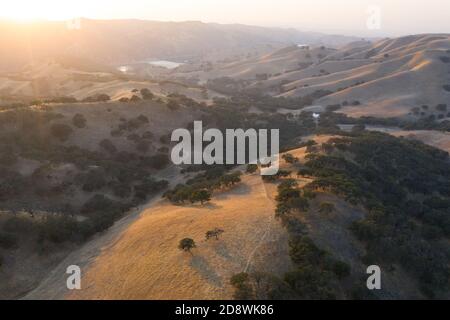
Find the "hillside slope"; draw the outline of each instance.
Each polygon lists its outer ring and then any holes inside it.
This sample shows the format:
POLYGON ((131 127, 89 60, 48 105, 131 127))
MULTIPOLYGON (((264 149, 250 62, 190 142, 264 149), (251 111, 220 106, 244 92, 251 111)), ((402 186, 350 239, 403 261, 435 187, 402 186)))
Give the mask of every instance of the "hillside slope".
POLYGON ((22 24, 0 21, 0 70, 16 70, 29 63, 40 59, 65 55, 78 58, 92 59, 96 62, 115 65, 141 61, 150 59, 195 60, 206 58, 221 59, 239 54, 246 54, 250 52, 268 52, 274 48, 279 48, 296 43, 307 43, 342 44, 356 40, 352 37, 331 36, 315 33, 302 32, 292 29, 269 28, 241 25, 226 25, 193 21, 181 22, 169 22, 134 20, 97 20, 81 19, 74 22, 39 22, 27 24, 22 24))
MULTIPOLYGON (((358 106, 345 106, 341 111, 347 114, 355 116, 369 115, 376 116, 396 116, 408 114, 412 108, 427 105, 433 106, 448 102, 450 98, 450 92, 444 88, 450 81, 450 37, 446 35, 419 35, 393 39, 383 40, 367 47, 360 47, 357 51, 345 49, 327 58, 319 65, 310 67, 311 73, 307 74, 308 68, 300 74, 298 79, 283 85, 283 92, 280 96, 304 96, 319 90, 331 92, 316 103, 324 105, 359 102, 358 106), (309 76, 315 73, 319 76, 309 76), (320 68, 321 72, 315 72, 320 68)), ((293 80, 289 76, 285 80, 293 80)))
POLYGON ((104 235, 110 239, 109 244, 101 243, 102 247, 95 248, 87 245, 64 261, 48 279, 26 297, 44 299, 52 298, 77 299, 231 299, 233 291, 228 279, 234 274, 246 270, 271 272, 280 275, 289 270, 290 262, 288 254, 287 235, 284 230, 274 218, 274 205, 267 195, 265 187, 258 175, 245 176, 242 184, 233 190, 217 195, 210 204, 204 207, 196 206, 180 207, 159 201, 140 214, 138 219, 119 232, 112 229, 114 236, 104 235), (68 293, 65 287, 65 268, 71 264, 81 265, 82 269, 82 290, 68 293), (180 239, 191 236, 197 243, 197 248, 193 250, 193 255, 180 251, 177 247, 180 239), (205 232, 216 227, 226 230, 219 240, 203 241, 205 232))

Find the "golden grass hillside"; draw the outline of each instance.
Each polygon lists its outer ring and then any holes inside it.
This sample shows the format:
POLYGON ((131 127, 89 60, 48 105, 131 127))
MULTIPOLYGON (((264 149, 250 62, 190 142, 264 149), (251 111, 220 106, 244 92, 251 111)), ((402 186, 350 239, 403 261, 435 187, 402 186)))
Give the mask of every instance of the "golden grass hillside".
POLYGON ((259 175, 243 176, 243 182, 233 190, 216 195, 208 206, 174 206, 164 201, 159 201, 142 212, 134 219, 128 217, 129 221, 120 227, 115 226, 103 236, 106 240, 97 239, 69 256, 40 286, 26 297, 44 299, 52 298, 67 299, 232 299, 233 290, 229 283, 230 276, 245 270, 270 272, 281 275, 290 268, 287 237, 285 231, 274 218, 274 203, 267 192, 272 195, 274 190, 267 191, 259 175), (69 292, 65 288, 65 268, 72 264, 80 265, 82 269, 82 290, 69 292), (192 255, 178 249, 178 242, 185 237, 193 238, 198 244, 192 255), (204 241, 206 232, 217 227, 226 230, 219 240, 204 241))

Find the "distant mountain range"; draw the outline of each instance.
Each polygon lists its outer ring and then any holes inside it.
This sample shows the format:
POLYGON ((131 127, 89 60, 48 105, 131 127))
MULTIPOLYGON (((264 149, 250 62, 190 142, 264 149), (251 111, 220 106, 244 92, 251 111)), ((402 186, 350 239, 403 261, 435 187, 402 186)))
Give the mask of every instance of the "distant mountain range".
POLYGON ((113 65, 137 62, 149 59, 160 59, 184 61, 215 60, 253 53, 263 53, 294 44, 307 44, 339 47, 360 38, 299 31, 294 29, 268 28, 235 24, 230 25, 196 22, 165 22, 134 20, 95 20, 81 19, 74 22, 39 22, 24 24, 2 21, 0 25, 0 70, 15 70, 37 60, 63 56, 74 58, 88 59, 98 63, 113 65))

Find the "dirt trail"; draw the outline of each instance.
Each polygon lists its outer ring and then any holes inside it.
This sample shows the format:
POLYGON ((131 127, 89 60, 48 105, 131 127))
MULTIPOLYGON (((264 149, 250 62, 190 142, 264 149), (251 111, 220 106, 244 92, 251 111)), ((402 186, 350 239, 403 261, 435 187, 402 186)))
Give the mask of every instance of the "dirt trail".
POLYGON ((274 205, 259 175, 243 176, 243 182, 233 190, 216 195, 211 204, 204 206, 194 206, 178 207, 161 200, 151 201, 145 208, 122 219, 104 234, 91 241, 65 259, 40 286, 27 295, 25 299, 230 299, 233 291, 228 279, 234 274, 250 268, 278 274, 284 273, 290 265, 285 231, 278 223, 274 223, 274 205), (82 290, 70 291, 66 289, 66 267, 73 264, 80 266, 82 271, 82 290), (177 247, 179 240, 185 237, 192 237, 198 244, 192 255, 180 251, 177 247), (205 232, 218 226, 226 231, 219 240, 203 241, 205 232))
MULTIPOLYGON (((243 272, 248 272, 250 266, 253 261, 255 253, 256 253, 272 230, 274 218, 275 218, 275 214, 274 214, 269 217, 269 219, 267 229, 262 236, 260 240, 250 254, 247 260, 247 262, 243 272)), ((269 193, 267 189, 267 187, 265 183, 263 183, 263 184, 267 199, 271 200, 275 207, 275 202, 269 193)))

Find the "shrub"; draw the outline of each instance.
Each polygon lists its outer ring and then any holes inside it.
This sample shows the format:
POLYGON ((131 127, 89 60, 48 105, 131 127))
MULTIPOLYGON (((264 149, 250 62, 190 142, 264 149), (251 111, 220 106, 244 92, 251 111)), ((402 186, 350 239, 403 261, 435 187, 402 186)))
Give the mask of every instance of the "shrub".
POLYGON ((133 95, 130 99, 129 101, 132 102, 137 102, 141 101, 141 98, 136 95, 133 95))
POLYGON ((145 116, 141 114, 141 115, 138 116, 137 119, 138 120, 143 123, 146 124, 150 123, 149 122, 149 121, 148 117, 145 116))
POLYGON ((151 144, 147 141, 139 141, 136 145, 136 150, 142 153, 144 153, 148 152, 150 145, 151 144))
POLYGON ((0 164, 6 166, 10 166, 14 165, 17 161, 18 160, 17 155, 12 151, 14 150, 3 150, 1 151, 0 152, 0 164))
POLYGON ((332 300, 336 299, 336 295, 329 284, 330 278, 330 274, 312 265, 309 265, 300 267, 296 270, 285 274, 285 280, 291 287, 302 299, 325 300, 332 300))
POLYGON ((92 192, 96 190, 98 190, 102 188, 106 185, 106 181, 104 176, 104 172, 101 170, 97 170, 93 169, 95 170, 91 170, 86 174, 81 177, 84 181, 84 183, 82 189, 87 192, 92 192))
POLYGON ((211 192, 207 190, 194 190, 190 196, 189 200, 190 200, 191 203, 201 202, 202 206, 205 202, 207 202, 211 200, 211 192))
POLYGON ((163 189, 167 188, 168 184, 169 183, 165 180, 156 181, 155 179, 151 178, 145 178, 141 183, 136 185, 134 188, 136 196, 141 199, 145 199, 150 195, 152 195, 159 191, 163 190, 163 189))
POLYGON ((126 129, 129 131, 132 131, 137 129, 141 127, 144 123, 138 118, 133 118, 135 119, 131 119, 126 123, 120 126, 119 128, 126 129))
POLYGON ((126 198, 130 196, 132 191, 131 187, 123 183, 117 182, 118 183, 113 183, 110 185, 112 189, 115 196, 122 198, 126 198))
POLYGON ((73 97, 56 97, 51 99, 47 99, 43 102, 46 103, 76 103, 77 101, 77 99, 73 97))
POLYGON ((164 169, 170 162, 169 157, 165 154, 158 154, 149 158, 149 165, 153 168, 159 170, 164 169))
POLYGON ((181 107, 180 106, 175 100, 169 100, 167 104, 167 108, 173 111, 177 110, 181 107))
POLYGON ((253 291, 250 282, 250 278, 249 274, 243 272, 238 274, 233 275, 230 279, 230 283, 235 289, 234 298, 238 300, 249 300, 253 298, 253 291))
POLYGON ((140 141, 140 136, 138 134, 134 133, 132 134, 131 134, 127 136, 127 140, 134 141, 136 143, 140 141))
POLYGON ((82 206, 81 211, 82 213, 86 214, 90 214, 101 211, 106 211, 110 210, 117 211, 117 208, 116 203, 112 200, 100 194, 97 194, 92 197, 82 206))
POLYGON ((350 276, 351 270, 351 269, 350 265, 344 262, 340 261, 335 261, 333 264, 332 269, 333 271, 339 279, 342 279, 347 277, 350 276))
POLYGON ((32 221, 28 218, 22 217, 18 217, 14 216, 5 221, 3 225, 3 230, 9 233, 32 233, 32 232, 35 227, 34 221, 32 221))
POLYGON ((180 241, 178 247, 179 249, 184 251, 189 252, 192 254, 191 250, 196 247, 195 241, 193 239, 189 238, 185 238, 181 240, 180 241))
POLYGON ((154 94, 148 89, 146 88, 144 88, 140 90, 141 95, 144 100, 152 100, 154 98, 154 94))
POLYGON ((51 133, 54 137, 59 139, 62 142, 67 140, 71 134, 72 134, 73 130, 70 126, 63 124, 53 124, 50 129, 51 133))
POLYGON ((73 218, 63 215, 57 215, 55 216, 51 215, 43 218, 43 219, 39 224, 39 241, 50 241, 56 243, 60 243, 72 240, 74 240, 77 233, 78 227, 78 222, 73 218))
POLYGON ((288 153, 287 153, 282 156, 282 158, 288 163, 293 164, 298 162, 299 160, 299 159, 295 157, 292 154, 288 153))
POLYGON ((154 136, 152 132, 148 131, 147 131, 143 133, 142 136, 143 139, 153 139, 153 135, 154 136))
POLYGON ((75 127, 80 128, 84 128, 86 125, 86 118, 81 114, 77 114, 72 118, 72 122, 75 127))
POLYGON ((324 214, 328 214, 332 213, 335 209, 335 205, 332 203, 326 202, 322 202, 324 203, 321 203, 319 208, 319 212, 324 214))
POLYGON ((111 129, 110 135, 113 137, 119 137, 123 135, 123 131, 119 129, 113 129, 112 131, 111 129))
POLYGON ((168 144, 170 143, 170 139, 169 136, 165 135, 164 135, 159 138, 161 139, 159 139, 162 144, 168 144))
POLYGON ((436 106, 436 110, 441 111, 446 111, 447 109, 447 105, 445 104, 439 104, 436 106))
POLYGON ((117 149, 112 142, 108 139, 103 139, 99 144, 101 148, 102 148, 110 153, 114 153, 117 152, 117 149))
POLYGON ((16 247, 17 245, 18 240, 16 236, 14 235, 13 234, 0 232, 0 248, 6 249, 10 249, 16 247))
POLYGON ((224 175, 223 176, 219 178, 218 184, 222 187, 228 188, 242 181, 241 180, 240 176, 243 174, 240 172, 235 172, 230 174, 224 175))
POLYGON ((217 241, 219 237, 223 232, 224 234, 224 230, 219 228, 215 228, 212 230, 207 231, 205 237, 206 241, 214 237, 215 237, 217 241))
POLYGON ((105 102, 110 100, 110 96, 106 94, 96 94, 98 95, 89 96, 82 100, 84 102, 105 102))
POLYGON ((251 174, 255 173, 258 169, 258 165, 254 164, 248 164, 246 170, 246 172, 251 174))

